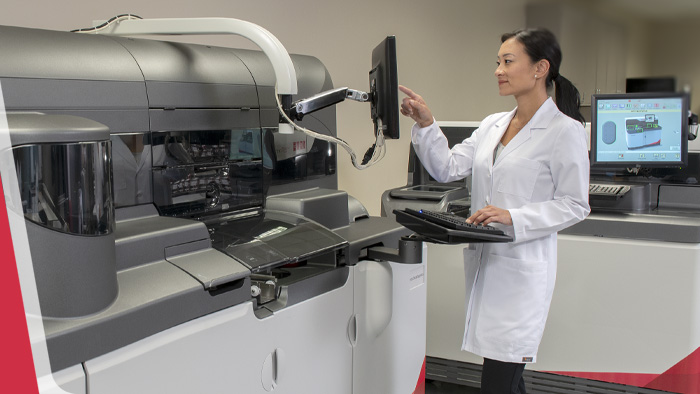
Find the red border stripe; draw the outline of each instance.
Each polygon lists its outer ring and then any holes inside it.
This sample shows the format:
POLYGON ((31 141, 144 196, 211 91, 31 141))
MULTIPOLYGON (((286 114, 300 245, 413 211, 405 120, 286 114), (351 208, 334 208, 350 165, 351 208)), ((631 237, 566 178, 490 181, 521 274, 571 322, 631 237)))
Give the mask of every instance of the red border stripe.
POLYGON ((700 347, 689 355, 666 371, 660 374, 626 373, 594 372, 556 371, 543 371, 550 373, 581 378, 659 390, 668 391, 676 393, 700 393, 700 347))
POLYGON ((0 296, 4 317, 4 321, 0 344, 3 348, 0 364, 0 391, 7 393, 39 393, 35 370, 32 355, 17 267, 2 186, 0 181, 0 296))

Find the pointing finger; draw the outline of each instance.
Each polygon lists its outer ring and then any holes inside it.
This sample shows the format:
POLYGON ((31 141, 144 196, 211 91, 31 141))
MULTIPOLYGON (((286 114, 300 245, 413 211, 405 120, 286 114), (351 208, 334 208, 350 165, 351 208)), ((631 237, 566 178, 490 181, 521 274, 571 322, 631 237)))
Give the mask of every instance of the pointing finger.
POLYGON ((420 99, 420 96, 418 95, 410 89, 402 85, 399 85, 399 90, 400 90, 411 98, 416 100, 420 99))

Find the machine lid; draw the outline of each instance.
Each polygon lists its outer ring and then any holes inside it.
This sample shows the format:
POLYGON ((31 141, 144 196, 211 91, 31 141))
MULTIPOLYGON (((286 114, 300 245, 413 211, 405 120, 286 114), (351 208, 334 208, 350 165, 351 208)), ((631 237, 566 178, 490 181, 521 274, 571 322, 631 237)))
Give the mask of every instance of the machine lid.
POLYGON ((143 76, 136 61, 121 44, 105 36, 92 34, 80 34, 61 31, 9 26, 0 26, 0 45, 3 49, 3 60, 0 64, 0 77, 16 79, 45 79, 75 81, 86 81, 143 82, 143 76))
POLYGON ((259 108, 259 103, 256 82, 251 74, 250 68, 238 57, 233 49, 183 43, 120 37, 111 37, 111 39, 121 44, 133 57, 138 64, 146 83, 149 107, 169 109, 180 108, 259 108))
POLYGON ((20 113, 7 113, 8 126, 13 147, 31 144, 58 144, 105 141, 110 139, 109 127, 89 119, 70 115, 43 114, 38 112, 22 112, 20 113))

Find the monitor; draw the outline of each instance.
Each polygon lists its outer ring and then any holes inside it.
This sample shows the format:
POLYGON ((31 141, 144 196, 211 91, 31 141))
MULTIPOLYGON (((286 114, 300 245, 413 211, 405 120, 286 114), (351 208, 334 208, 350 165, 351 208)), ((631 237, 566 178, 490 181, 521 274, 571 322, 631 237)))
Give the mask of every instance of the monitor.
POLYGON ((662 93, 602 94, 592 96, 591 109, 591 168, 621 169, 628 168, 681 168, 688 164, 688 96, 683 93, 662 93))
POLYGON ((380 130, 386 139, 399 139, 399 109, 398 80, 396 50, 396 41, 395 36, 388 36, 372 51, 372 68, 369 73, 370 91, 371 117, 374 124, 375 136, 380 130))
POLYGON ((626 78, 626 93, 649 92, 676 92, 676 82, 674 77, 650 77, 648 78, 626 78))

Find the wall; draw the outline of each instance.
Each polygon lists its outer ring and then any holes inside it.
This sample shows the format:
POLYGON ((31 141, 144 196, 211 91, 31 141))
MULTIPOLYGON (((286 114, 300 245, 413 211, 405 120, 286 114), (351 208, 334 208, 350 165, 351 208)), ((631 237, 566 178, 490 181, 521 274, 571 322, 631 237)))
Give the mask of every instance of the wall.
MULTIPOLYGON (((443 120, 480 120, 489 113, 511 109, 514 105, 513 98, 499 98, 493 73, 501 33, 521 27, 524 23, 524 0, 438 0, 431 2, 389 0, 333 0, 323 1, 301 0, 290 2, 275 0, 244 1, 240 0, 163 1, 123 0, 116 1, 94 0, 70 0, 58 2, 48 2, 33 0, 4 0, 0 24, 59 30, 68 30, 91 26, 93 20, 104 20, 118 14, 133 13, 146 18, 171 17, 233 17, 259 24, 277 36, 289 52, 312 55, 318 58, 328 67, 336 86, 346 86, 360 90, 367 90, 371 51, 387 34, 397 35, 400 82, 422 94, 433 109, 436 117, 443 120)), ((385 189, 406 185, 407 154, 410 141, 411 119, 401 118, 401 139, 388 142, 388 153, 382 162, 364 171, 354 170, 344 150, 339 155, 339 186, 361 201, 373 215, 379 215, 381 194, 385 189)), ((339 136, 348 142, 361 158, 373 140, 368 104, 345 102, 337 106, 339 136)), ((217 36, 182 39, 186 41, 225 46, 252 48, 252 44, 241 38, 217 36)))
POLYGON ((675 76, 678 89, 690 89, 691 95, 691 109, 693 113, 700 113, 700 52, 697 41, 700 36, 698 32, 698 19, 682 19, 674 21, 654 23, 650 30, 653 31, 645 51, 649 52, 651 76, 675 76))
MULTIPOLYGON (((665 12, 657 6, 652 11, 647 0, 644 5, 645 13, 628 0, 610 0, 615 6, 610 6, 609 2, 594 2, 594 9, 600 14, 625 26, 625 32, 627 41, 626 60, 626 74, 628 78, 643 77, 675 77, 678 90, 690 90, 690 92, 700 92, 700 68, 696 65, 700 64, 700 51, 697 46, 697 25, 700 18, 700 8, 697 3, 683 2, 669 3, 665 12)), ((691 110, 695 113, 700 112, 700 99, 691 97, 691 110)))

